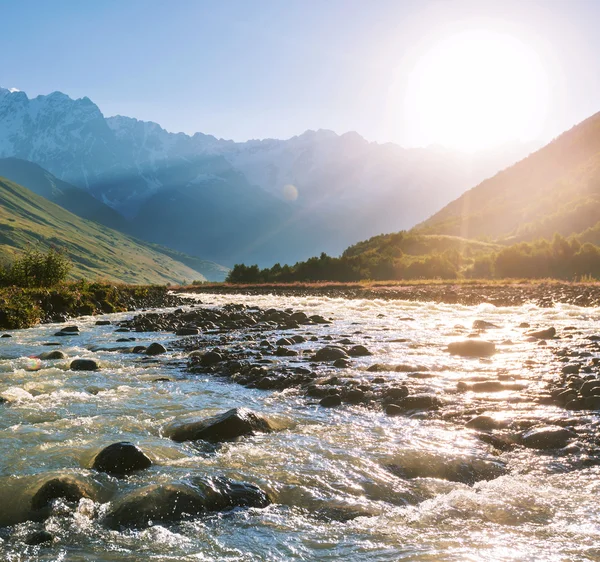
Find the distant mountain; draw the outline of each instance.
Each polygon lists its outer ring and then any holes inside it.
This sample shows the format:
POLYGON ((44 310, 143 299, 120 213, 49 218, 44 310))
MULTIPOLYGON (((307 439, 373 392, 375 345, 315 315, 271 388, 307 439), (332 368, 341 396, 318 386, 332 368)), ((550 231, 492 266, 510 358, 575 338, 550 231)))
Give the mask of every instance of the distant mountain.
POLYGON ((378 233, 410 227, 479 181, 518 159, 528 149, 524 147, 471 157, 437 148, 407 150, 392 144, 369 143, 356 133, 338 135, 328 130, 310 131, 288 140, 271 139, 238 143, 203 134, 168 133, 157 124, 120 116, 105 118, 98 107, 87 98, 74 100, 59 92, 30 99, 25 93, 0 89, 0 157, 14 157, 37 163, 57 177, 83 189, 127 218, 126 230, 136 235, 190 253, 230 264, 236 261, 255 261, 263 264, 307 258, 318 249, 337 254, 350 244, 378 233))
POLYGON ((194 258, 184 257, 193 267, 186 265, 159 248, 140 241, 99 224, 79 217, 25 188, 0 177, 0 261, 9 260, 16 251, 24 249, 29 244, 36 248, 44 249, 55 246, 65 251, 74 263, 72 275, 76 278, 97 279, 133 283, 178 283, 205 279, 202 273, 204 265, 213 278, 218 270, 222 272, 218 277, 222 279, 226 270, 215 264, 194 262, 194 258))
POLYGON ((600 243, 600 114, 599 112, 563 134, 541 149, 514 165, 473 188, 416 227, 416 231, 421 233, 457 235, 470 238, 486 238, 508 242, 527 241, 543 237, 551 238, 555 232, 564 235, 581 234, 580 239, 585 242, 600 243))

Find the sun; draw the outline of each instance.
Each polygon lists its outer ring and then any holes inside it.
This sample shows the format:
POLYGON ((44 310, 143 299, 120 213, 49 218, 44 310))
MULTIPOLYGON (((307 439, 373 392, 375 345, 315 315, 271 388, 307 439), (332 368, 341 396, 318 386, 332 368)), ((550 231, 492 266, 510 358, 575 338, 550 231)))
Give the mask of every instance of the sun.
POLYGON ((404 102, 404 120, 407 136, 422 144, 441 144, 445 146, 469 150, 483 149, 514 140, 532 140, 540 133, 546 117, 549 93, 548 78, 540 57, 534 49, 512 35, 487 30, 470 30, 455 34, 440 40, 419 56, 409 73, 404 102))

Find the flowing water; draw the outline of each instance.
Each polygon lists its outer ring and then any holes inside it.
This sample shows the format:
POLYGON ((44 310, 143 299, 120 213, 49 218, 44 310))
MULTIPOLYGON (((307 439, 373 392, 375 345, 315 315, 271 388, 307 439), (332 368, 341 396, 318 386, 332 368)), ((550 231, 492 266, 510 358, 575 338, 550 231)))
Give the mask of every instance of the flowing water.
MULTIPOLYGON (((311 326, 290 332, 351 339, 375 353, 355 360, 345 375, 368 381, 379 375, 405 381, 412 392, 436 392, 447 404, 437 415, 387 416, 380 408, 346 405, 327 410, 294 389, 280 392, 249 389, 223 379, 185 372, 186 354, 169 346, 176 336, 158 333, 115 334, 115 325, 96 326, 94 317, 76 319, 82 334, 69 338, 52 337, 61 325, 47 325, 12 333, 12 338, 0 339, 0 395, 9 401, 0 408, 0 560, 94 561, 291 560, 490 560, 600 560, 600 466, 580 461, 596 442, 598 417, 591 411, 570 412, 537 399, 562 369, 554 352, 558 346, 575 345, 598 332, 600 310, 572 306, 503 308, 328 298, 202 295, 203 306, 212 307, 231 302, 301 311, 333 318, 331 326, 311 326), (238 509, 179 522, 120 532, 103 527, 102 516, 114 496, 150 483, 168 482, 198 474, 221 475, 256 484, 269 494, 274 504, 264 509, 238 509), (211 415, 238 406, 247 406, 276 420, 282 431, 249 437, 209 450, 196 443, 175 443, 164 436, 165 427, 190 415, 211 415), (527 425, 556 423, 574 428, 580 437, 564 451, 549 452, 519 447, 503 453, 484 443, 463 423, 475 414, 487 413, 502 421, 527 425), (57 502, 48 520, 34 522, 22 520, 34 489, 48 474, 85 474, 96 481, 102 501, 81 500, 75 507, 57 502), (133 441, 152 458, 153 467, 120 480, 89 469, 92 457, 102 447, 118 441, 133 441), (466 337, 474 320, 480 319, 499 325, 481 336, 496 343, 499 351, 489 359, 468 359, 448 355, 446 344, 466 337), (134 334, 137 343, 163 342, 170 351, 156 358, 91 349, 118 346, 116 338, 134 334), (503 469, 489 479, 466 484, 444 476, 444 470, 467 463, 503 469), (508 380, 515 388, 493 393, 457 392, 457 382, 508 380), (541 346, 524 338, 523 321, 534 327, 555 326, 561 338, 541 346), (102 363, 99 372, 76 372, 67 369, 73 357, 91 357, 102 363), (55 348, 42 345, 57 340, 70 359, 40 361, 31 357, 55 348), (365 369, 374 363, 414 365, 407 372, 373 373, 365 369), (24 538, 42 528, 54 535, 51 543, 27 546, 24 538)), ((273 330, 260 335, 274 341, 283 334, 273 330)), ((114 323, 132 314, 103 316, 114 323)), ((323 375, 340 371, 322 364, 323 375)), ((316 343, 295 345, 300 350, 316 343)), ((248 334, 240 329, 240 342, 248 334)))

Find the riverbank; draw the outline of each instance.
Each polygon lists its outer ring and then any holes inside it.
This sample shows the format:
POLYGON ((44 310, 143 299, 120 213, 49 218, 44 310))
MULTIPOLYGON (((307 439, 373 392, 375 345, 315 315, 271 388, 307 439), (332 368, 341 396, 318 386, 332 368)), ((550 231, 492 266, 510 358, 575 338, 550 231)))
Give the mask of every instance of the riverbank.
POLYGON ((80 282, 67 283, 51 288, 26 289, 17 287, 4 288, 0 290, 0 330, 27 328, 40 323, 61 322, 73 317, 88 315, 130 311, 143 308, 175 306, 182 300, 171 294, 166 286, 145 286, 78 281, 80 282))
POLYGON ((228 284, 207 284, 177 288, 178 291, 202 294, 230 294, 292 296, 315 296, 354 299, 368 299, 401 300, 465 305, 470 306, 484 303, 488 303, 498 306, 518 306, 529 303, 542 307, 551 307, 556 303, 570 304, 587 307, 600 306, 600 283, 581 283, 546 280, 542 281, 500 280, 498 281, 473 281, 455 282, 433 281, 360 283, 310 283, 246 285, 228 284))

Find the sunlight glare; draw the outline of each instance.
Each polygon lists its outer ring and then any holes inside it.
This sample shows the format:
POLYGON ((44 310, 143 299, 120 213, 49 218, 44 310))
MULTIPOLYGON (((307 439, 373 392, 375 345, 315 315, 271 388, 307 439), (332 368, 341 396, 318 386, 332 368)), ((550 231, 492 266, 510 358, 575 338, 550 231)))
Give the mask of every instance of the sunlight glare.
POLYGON ((485 30, 471 30, 450 36, 438 42, 418 58, 409 76, 404 102, 405 122, 411 137, 420 139, 421 144, 439 143, 446 146, 469 150, 484 148, 517 139, 523 141, 535 139, 543 126, 548 106, 548 77, 537 52, 518 39, 509 35, 485 30))

